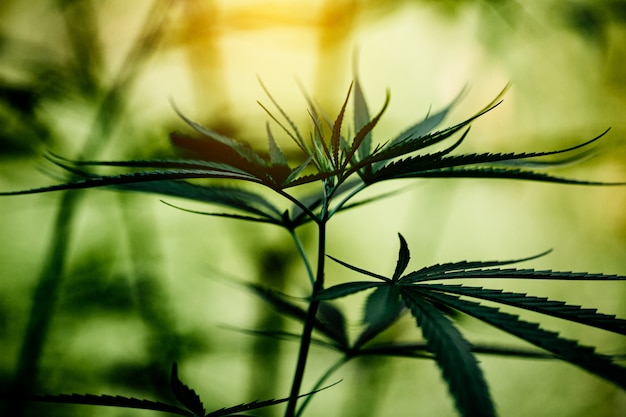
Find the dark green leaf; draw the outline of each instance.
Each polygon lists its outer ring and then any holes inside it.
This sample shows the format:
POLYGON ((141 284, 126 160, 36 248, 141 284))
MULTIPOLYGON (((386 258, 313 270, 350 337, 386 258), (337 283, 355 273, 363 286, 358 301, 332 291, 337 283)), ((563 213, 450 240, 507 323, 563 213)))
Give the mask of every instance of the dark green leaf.
POLYGON ((0 196, 32 194, 46 192, 92 188, 110 186, 118 186, 145 182, 205 178, 215 178, 244 180, 259 183, 258 179, 252 176, 245 174, 231 173, 220 171, 190 169, 187 170, 179 170, 138 172, 108 176, 92 176, 86 179, 55 185, 26 190, 22 190, 10 192, 0 192, 0 196))
MULTIPOLYGON (((234 413, 244 412, 267 407, 278 404, 283 403, 289 400, 289 396, 285 398, 268 400, 262 401, 253 401, 245 404, 241 404, 236 406, 225 408, 208 413, 205 417, 218 417, 234 415, 234 413)), ((332 387, 336 383, 320 389, 307 393, 298 396, 298 398, 306 397, 317 393, 325 389, 332 387)))
MULTIPOLYGON (((380 343, 368 345, 358 351, 358 355, 374 355, 399 356, 413 358, 419 358, 434 359, 433 354, 427 343, 404 343, 392 342, 390 343, 380 343)), ((537 349, 529 349, 514 347, 505 347, 492 345, 478 344, 472 344, 471 349, 472 353, 514 358, 541 359, 558 359, 556 356, 537 349)))
POLYGON ((597 181, 589 181, 564 178, 536 172, 528 170, 490 167, 479 167, 471 168, 459 167, 438 169, 426 171, 413 172, 406 174, 402 174, 393 176, 394 179, 405 178, 481 178, 504 179, 512 179, 553 183, 581 185, 626 185, 626 182, 617 182, 609 183, 597 181))
MULTIPOLYGON (((244 285, 256 295, 269 304, 279 313, 292 318, 300 322, 306 321, 306 310, 300 306, 289 301, 287 296, 273 290, 257 284, 245 283, 244 285)), ((345 333, 339 332, 336 324, 329 326, 326 321, 327 317, 323 318, 317 317, 315 324, 315 329, 332 340, 337 342, 338 346, 343 346, 346 338, 345 333)), ((324 307, 327 309, 333 308, 331 307, 324 307)))
POLYGON ((471 346, 448 318, 436 308, 417 291, 410 287, 402 287, 401 292, 402 298, 416 320, 430 348, 434 354, 438 365, 453 397, 457 408, 461 415, 467 417, 473 416, 482 417, 495 416, 496 412, 483 374, 473 353, 471 346))
POLYGON ((385 284, 380 282, 358 281, 354 281, 356 282, 351 282, 339 284, 328 288, 318 293, 315 297, 315 299, 320 300, 328 300, 340 298, 362 291, 373 288, 378 287, 385 285, 385 284))
POLYGON ((190 388, 181 381, 178 376, 178 371, 177 364, 173 363, 171 371, 170 382, 170 388, 172 393, 176 399, 196 416, 205 416, 205 411, 204 406, 200 398, 194 390, 190 388))
MULTIPOLYGON (((354 81, 355 90, 354 97, 354 131, 358 132, 365 127, 370 120, 369 110, 366 102, 364 96, 358 77, 355 76, 354 81)), ((358 159, 361 160, 368 156, 369 156, 371 150, 372 134, 370 130, 364 137, 358 150, 358 159)))
POLYGON ((410 254, 407 243, 403 236, 400 234, 398 234, 400 241, 400 247, 398 259, 394 273, 392 277, 392 281, 397 281, 406 269, 408 265, 410 258, 410 254))
POLYGON ((329 255, 327 255, 329 258, 345 267, 357 272, 388 282, 391 282, 391 279, 381 275, 362 269, 344 262, 337 259, 329 255))
POLYGON ((404 283, 409 283, 425 281, 436 279, 442 279, 448 276, 446 275, 453 272, 464 272, 481 268, 486 268, 494 266, 500 266, 513 264, 536 259, 546 255, 553 250, 549 250, 530 257, 512 260, 500 261, 463 261, 432 265, 410 273, 401 278, 400 281, 404 283))
POLYGON ((387 92, 384 104, 382 108, 376 116, 372 119, 358 131, 352 141, 350 148, 345 157, 341 170, 343 171, 352 160, 353 157, 367 136, 368 136, 379 121, 387 107, 389 103, 390 97, 389 92, 387 92))
POLYGON ((179 116, 196 131, 210 139, 220 143, 226 146, 236 152, 240 156, 251 163, 260 167, 265 166, 265 161, 259 155, 254 152, 250 146, 231 138, 224 136, 191 120, 181 113, 177 107, 173 105, 174 109, 179 116))
POLYGON ((84 394, 60 394, 57 395, 30 396, 28 400, 42 402, 65 404, 104 406, 159 411, 189 417, 195 417, 192 412, 167 404, 159 402, 119 396, 84 394))
POLYGON ((347 93, 346 98, 336 119, 332 126, 331 145, 333 164, 336 170, 339 166, 339 155, 341 134, 341 130, 346 107, 349 99, 352 88, 352 83, 347 93))
POLYGON ((399 317, 404 308, 404 305, 400 298, 400 291, 398 287, 394 285, 382 284, 377 287, 368 297, 365 304, 365 309, 363 321, 367 326, 359 336, 354 344, 354 348, 359 348, 364 344, 371 340, 377 335, 391 326, 399 317))
POLYGON ((595 353, 594 348, 580 345, 576 341, 563 338, 556 333, 542 329, 538 324, 522 320, 518 316, 502 312, 498 308, 484 306, 476 302, 461 299, 457 296, 449 295, 434 291, 420 291, 417 285, 413 291, 418 291, 426 297, 434 299, 462 312, 486 322, 502 330, 518 337, 532 344, 548 351, 563 359, 615 384, 626 390, 626 369, 614 363, 611 357, 595 353))
POLYGON ((279 209, 272 204, 259 194, 239 188, 226 186, 204 185, 198 185, 183 181, 161 181, 157 182, 138 183, 123 185, 122 188, 128 190, 155 193, 159 194, 185 198, 227 207, 276 221, 280 221, 282 215, 279 209))
POLYGON ((502 290, 485 289, 481 287, 469 287, 461 285, 427 284, 421 284, 420 287, 443 292, 463 295, 509 305, 564 319, 599 328, 624 335, 626 335, 626 320, 617 318, 613 315, 609 315, 598 313, 596 309, 581 308, 580 306, 567 304, 561 301, 553 301, 543 297, 536 297, 521 293, 506 292, 502 290))
POLYGON ((270 126, 268 122, 266 125, 266 129, 268 137, 269 147, 269 151, 270 161, 273 166, 277 166, 288 167, 288 163, 286 158, 284 154, 276 142, 271 132, 270 126))
POLYGON ((391 140, 389 144, 393 145, 424 136, 429 133, 439 125, 464 94, 465 89, 462 89, 457 96, 453 99, 451 103, 435 114, 428 114, 424 120, 410 127, 395 138, 391 140))
POLYGON ((346 320, 341 310, 329 302, 325 301, 320 303, 317 314, 317 319, 318 325, 323 325, 326 330, 324 331, 332 334, 331 339, 337 342, 339 346, 345 350, 348 346, 348 338, 346 330, 346 320))

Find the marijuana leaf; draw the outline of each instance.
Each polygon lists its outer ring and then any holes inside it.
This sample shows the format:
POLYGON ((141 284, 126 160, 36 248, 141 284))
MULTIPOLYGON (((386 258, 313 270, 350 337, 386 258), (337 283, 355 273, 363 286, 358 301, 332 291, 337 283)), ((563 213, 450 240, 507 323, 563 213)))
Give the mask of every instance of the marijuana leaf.
POLYGON ((173 363, 170 378, 170 386, 172 393, 177 400, 190 411, 192 412, 194 416, 205 416, 205 411, 204 406, 197 393, 182 382, 178 376, 178 368, 176 363, 173 363))
POLYGON ((411 288, 404 287, 401 291, 402 298, 410 310, 428 343, 428 347, 434 352, 436 360, 448 385, 451 394, 461 415, 468 417, 473 416, 487 417, 496 415, 495 409, 489 393, 488 387, 470 345, 447 317, 424 298, 421 293, 411 288))

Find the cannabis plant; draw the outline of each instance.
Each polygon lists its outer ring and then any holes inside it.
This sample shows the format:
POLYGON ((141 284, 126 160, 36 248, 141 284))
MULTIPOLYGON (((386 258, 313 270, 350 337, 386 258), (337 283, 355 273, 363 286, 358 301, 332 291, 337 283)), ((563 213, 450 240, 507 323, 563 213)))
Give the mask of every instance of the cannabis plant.
POLYGON ((121 407, 161 411, 186 416, 216 416, 235 415, 284 402, 286 417, 302 416, 311 400, 332 385, 334 372, 348 362, 364 356, 399 356, 436 361, 460 416, 496 416, 496 407, 476 355, 487 354, 515 357, 541 357, 565 361, 626 390, 626 369, 617 363, 619 357, 598 353, 592 348, 502 310, 497 305, 508 306, 626 335, 626 320, 590 309, 543 297, 472 284, 478 279, 623 281, 626 276, 546 270, 515 266, 548 254, 544 253, 513 260, 468 261, 462 260, 423 266, 411 265, 410 244, 399 232, 399 248, 394 270, 374 272, 358 266, 359 259, 339 259, 327 253, 327 233, 335 214, 360 207, 390 194, 356 200, 362 191, 385 181, 436 178, 509 179, 592 186, 624 185, 564 178, 535 170, 535 166, 553 167, 578 159, 604 134, 570 148, 551 151, 515 153, 455 153, 468 136, 471 123, 499 105, 504 91, 475 115, 450 127, 436 130, 460 97, 392 138, 375 142, 373 132, 389 103, 389 93, 380 110, 372 117, 358 80, 354 80, 336 117, 330 119, 307 97, 312 129, 304 135, 264 86, 274 110, 261 103, 273 123, 266 125, 268 148, 262 152, 237 139, 226 136, 191 120, 174 107, 193 133, 172 132, 171 143, 196 157, 149 160, 110 161, 70 160, 49 152, 46 158, 72 175, 65 183, 35 189, 1 193, 5 196, 107 186, 122 191, 147 192, 199 201, 224 208, 216 211, 193 212, 250 222, 274 224, 288 232, 308 276, 294 277, 308 283, 311 291, 301 300, 261 284, 247 284, 247 288, 279 313, 300 322, 302 330, 296 334, 274 329, 255 329, 255 336, 299 341, 299 348, 290 391, 279 400, 263 400, 207 412, 197 393, 179 380, 176 363, 172 366, 170 390, 180 404, 107 395, 30 395, 29 399, 35 401, 121 407), (466 314, 540 348, 532 350, 472 343, 464 335, 456 318, 466 314), (313 343, 340 353, 340 359, 329 366, 312 388, 304 389, 302 384, 313 343), (404 315, 412 316, 425 341, 405 344, 376 338, 404 315), (346 313, 332 301, 366 291, 361 330, 356 336, 347 332, 346 313), (363 280, 326 286, 327 262, 334 262, 363 276, 363 280), (318 248, 309 254, 301 239, 301 226, 313 224, 318 248), (277 128, 297 145, 297 155, 286 157, 275 134, 277 128), (105 176, 96 172, 103 166, 123 171, 105 176), (346 120, 351 97, 353 122, 348 128, 346 120), (282 197, 283 206, 267 197, 268 192, 282 197))

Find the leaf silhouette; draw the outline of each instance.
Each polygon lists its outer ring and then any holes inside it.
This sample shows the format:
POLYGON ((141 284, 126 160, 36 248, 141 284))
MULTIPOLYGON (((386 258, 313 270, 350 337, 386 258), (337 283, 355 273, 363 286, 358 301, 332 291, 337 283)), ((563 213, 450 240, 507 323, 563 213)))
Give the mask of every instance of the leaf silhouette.
POLYGON ((205 411, 204 406, 197 393, 182 382, 178 376, 178 368, 176 363, 173 363, 170 378, 170 387, 173 395, 180 403, 193 413, 194 416, 205 416, 205 411))
POLYGON ((457 408, 461 415, 467 417, 475 416, 485 417, 497 415, 489 393, 488 387, 470 345, 447 317, 431 304, 417 291, 411 287, 402 287, 401 292, 402 298, 414 317, 436 359, 438 365, 453 397, 457 408))
POLYGON ((421 284, 419 287, 442 292, 473 297, 521 308, 531 311, 572 321, 617 333, 619 334, 626 335, 626 320, 617 318, 613 315, 609 315, 598 313, 596 309, 581 308, 580 306, 567 304, 562 301, 554 301, 544 297, 536 297, 521 293, 508 292, 501 290, 487 289, 480 287, 470 287, 462 285, 426 284, 421 284))
POLYGON ((395 270, 392 277, 392 281, 397 281, 406 269, 408 265, 410 258, 410 254, 407 243, 403 236, 400 234, 398 234, 400 241, 400 248, 399 252, 398 259, 395 270))
POLYGON ((155 401, 146 400, 129 397, 105 395, 79 394, 60 394, 54 395, 30 396, 28 400, 42 402, 65 404, 103 406, 138 409, 158 411, 189 417, 195 417, 192 412, 167 404, 155 401))
POLYGON ((400 298, 400 289, 395 285, 384 284, 378 286, 368 297, 366 301, 363 322, 367 326, 358 337, 353 346, 353 349, 357 349, 391 326, 400 316, 404 308, 404 304, 400 298))
POLYGON ((542 329, 538 324, 522 320, 518 316, 502 312, 498 308, 485 306, 479 303, 462 299, 457 296, 441 293, 437 291, 425 291, 419 286, 412 287, 412 291, 417 291, 424 297, 436 300, 518 337, 532 344, 548 351, 563 359, 615 384, 623 389, 626 389, 626 369, 614 363, 610 357, 595 353, 594 348, 580 345, 575 341, 563 338, 556 333, 542 329))

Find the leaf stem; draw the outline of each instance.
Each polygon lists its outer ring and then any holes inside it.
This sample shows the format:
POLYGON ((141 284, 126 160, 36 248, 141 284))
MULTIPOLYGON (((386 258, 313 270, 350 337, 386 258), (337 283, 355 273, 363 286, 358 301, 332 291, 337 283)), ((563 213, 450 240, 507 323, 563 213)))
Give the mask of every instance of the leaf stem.
MULTIPOLYGON (((319 390, 327 379, 335 372, 345 364, 352 358, 348 356, 342 356, 339 360, 334 363, 318 380, 314 386, 312 390, 314 391, 319 390)), ((301 405, 296 412, 295 417, 300 417, 313 396, 307 396, 301 405)))
POLYGON ((312 268, 301 241, 297 234, 295 230, 289 230, 296 247, 302 259, 307 271, 307 274, 313 288, 315 285, 315 275, 312 268))
POLYGON ((326 220, 321 220, 318 224, 318 258, 316 278, 313 284, 313 294, 307 312, 301 337, 300 348, 289 400, 286 408, 285 417, 294 417, 295 415, 298 397, 300 393, 310 346, 315 323, 315 318, 320 302, 314 298, 324 287, 325 252, 326 238, 326 220))

